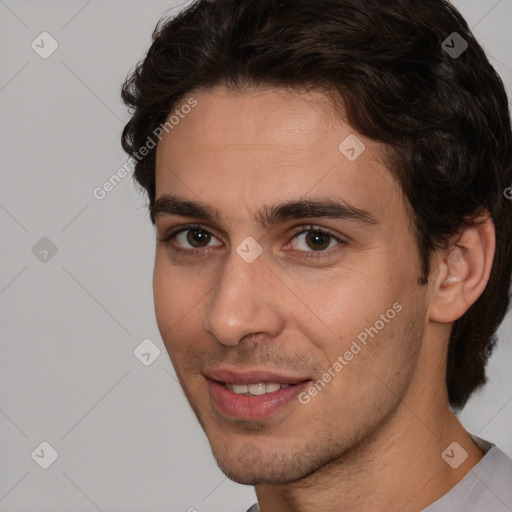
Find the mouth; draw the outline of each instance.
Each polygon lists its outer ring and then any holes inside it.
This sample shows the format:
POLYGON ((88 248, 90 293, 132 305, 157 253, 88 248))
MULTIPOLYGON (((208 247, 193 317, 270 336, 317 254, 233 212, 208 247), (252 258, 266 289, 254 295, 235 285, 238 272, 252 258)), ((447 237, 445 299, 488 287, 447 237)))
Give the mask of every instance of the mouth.
POLYGON ((222 415, 232 419, 247 420, 256 420, 265 418, 290 405, 299 394, 311 383, 311 379, 292 376, 287 376, 262 370, 246 371, 224 368, 219 368, 205 372, 205 376, 209 387, 210 397, 214 408, 222 415))
POLYGON ((281 384, 274 382, 269 382, 267 383, 263 382, 261 383, 243 384, 239 384, 223 383, 226 388, 233 392, 237 394, 241 394, 245 396, 259 396, 276 392, 276 391, 290 387, 290 384, 281 384))

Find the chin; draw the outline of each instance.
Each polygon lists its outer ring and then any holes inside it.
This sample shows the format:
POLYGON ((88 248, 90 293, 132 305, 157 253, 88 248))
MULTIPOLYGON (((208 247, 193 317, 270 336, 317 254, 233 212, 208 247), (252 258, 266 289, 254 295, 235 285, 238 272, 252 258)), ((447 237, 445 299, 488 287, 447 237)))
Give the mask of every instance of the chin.
POLYGON ((297 474, 296 468, 291 468, 277 467, 269 469, 249 467, 243 468, 230 465, 223 465, 219 464, 220 470, 231 480, 240 484, 254 486, 263 484, 272 485, 280 485, 292 483, 302 479, 307 475, 297 474))
POLYGON ((250 442, 237 453, 235 452, 221 454, 213 452, 216 461, 219 467, 225 475, 236 483, 253 486, 262 484, 275 485, 280 485, 293 483, 304 478, 318 470, 321 465, 312 460, 303 460, 300 454, 282 453, 273 452, 265 455, 261 454, 250 442))

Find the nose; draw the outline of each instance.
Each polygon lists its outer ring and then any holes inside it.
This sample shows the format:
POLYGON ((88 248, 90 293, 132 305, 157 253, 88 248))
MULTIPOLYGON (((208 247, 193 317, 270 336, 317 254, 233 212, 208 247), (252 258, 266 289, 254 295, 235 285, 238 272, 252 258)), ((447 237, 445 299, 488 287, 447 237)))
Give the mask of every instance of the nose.
POLYGON ((283 302, 280 298, 285 289, 283 285, 279 286, 279 280, 269 268, 262 257, 251 263, 247 262, 234 251, 226 263, 223 276, 217 283, 211 293, 207 310, 203 320, 203 329, 215 337, 217 341, 225 345, 235 346, 247 335, 262 334, 272 338, 278 336, 284 327, 285 321, 282 310, 279 304, 283 302))

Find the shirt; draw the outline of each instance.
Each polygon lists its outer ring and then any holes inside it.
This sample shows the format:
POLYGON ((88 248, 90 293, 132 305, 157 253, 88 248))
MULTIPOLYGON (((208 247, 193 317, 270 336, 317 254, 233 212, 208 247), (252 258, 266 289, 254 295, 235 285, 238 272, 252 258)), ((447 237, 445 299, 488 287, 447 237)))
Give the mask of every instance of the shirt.
MULTIPOLYGON (((447 493, 426 508, 421 512, 457 512, 461 511, 468 512, 512 512, 512 459, 493 444, 475 436, 471 436, 474 441, 484 453, 484 457, 466 474, 464 478, 447 493)), ((260 512, 258 504, 254 504, 246 512, 260 512)))

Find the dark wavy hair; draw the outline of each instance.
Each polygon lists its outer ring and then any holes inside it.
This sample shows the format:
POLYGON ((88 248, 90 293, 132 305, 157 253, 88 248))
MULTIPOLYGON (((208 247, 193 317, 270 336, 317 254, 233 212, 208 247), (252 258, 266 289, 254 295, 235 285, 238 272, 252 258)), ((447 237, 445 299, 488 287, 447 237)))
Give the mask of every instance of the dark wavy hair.
POLYGON ((422 275, 419 283, 426 284, 429 273, 429 256, 433 250, 447 247, 448 240, 464 228, 477 222, 482 213, 489 213, 496 229, 497 247, 490 278, 482 295, 453 326, 448 350, 446 379, 450 405, 460 411, 472 393, 486 382, 485 365, 497 341, 496 332, 508 309, 512 267, 512 202, 503 196, 512 181, 512 138, 508 100, 503 84, 460 13, 444 0, 196 0, 177 15, 161 19, 154 30, 152 44, 144 59, 132 70, 122 87, 122 99, 132 112, 122 134, 122 146, 130 156, 138 155, 133 177, 149 198, 148 210, 153 224, 155 195, 155 150, 141 159, 136 152, 166 120, 173 107, 193 90, 223 85, 235 90, 250 86, 306 88, 333 92, 349 123, 363 135, 385 144, 389 154, 386 163, 413 209, 411 224, 419 249, 422 275), (452 37, 456 31, 469 46, 459 57, 446 51, 460 43, 452 37))

